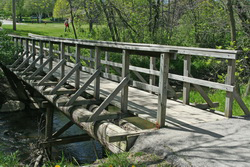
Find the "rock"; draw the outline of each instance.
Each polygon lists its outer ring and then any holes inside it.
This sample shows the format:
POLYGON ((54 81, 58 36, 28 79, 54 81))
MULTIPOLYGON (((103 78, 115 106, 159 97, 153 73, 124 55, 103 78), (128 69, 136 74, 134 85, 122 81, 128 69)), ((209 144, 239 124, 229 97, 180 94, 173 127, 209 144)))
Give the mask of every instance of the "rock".
POLYGON ((25 104, 19 101, 15 101, 11 100, 3 104, 2 105, 0 109, 0 112, 9 112, 20 111, 25 109, 25 104))

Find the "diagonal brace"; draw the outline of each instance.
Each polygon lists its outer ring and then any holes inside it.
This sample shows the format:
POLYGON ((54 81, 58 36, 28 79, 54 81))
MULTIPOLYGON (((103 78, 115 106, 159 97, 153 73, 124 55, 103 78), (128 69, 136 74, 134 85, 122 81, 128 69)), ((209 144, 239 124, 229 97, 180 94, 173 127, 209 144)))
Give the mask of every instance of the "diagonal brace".
POLYGON ((72 76, 75 71, 81 67, 81 63, 79 63, 75 65, 69 73, 65 76, 64 77, 55 87, 55 88, 51 90, 50 95, 54 94, 68 79, 72 76))
POLYGON ((89 121, 94 121, 101 113, 110 103, 116 96, 129 82, 129 75, 125 77, 120 83, 114 91, 108 96, 96 110, 94 114, 87 120, 89 121))
POLYGON ((10 67, 13 68, 20 62, 27 53, 27 51, 25 52, 19 57, 18 58, 10 67))
POLYGON ((44 78, 37 84, 40 85, 41 85, 50 78, 53 74, 54 73, 55 73, 57 69, 61 67, 65 62, 65 59, 61 60, 51 71, 50 70, 46 76, 44 76, 44 78))
POLYGON ((35 66, 35 64, 43 57, 41 56, 40 56, 34 60, 21 74, 22 75, 28 72, 31 68, 35 66))
POLYGON ((43 70, 43 68, 54 58, 50 57, 36 70, 30 77, 31 79, 36 76, 39 72, 43 70))
POLYGON ((28 62, 34 55, 34 53, 33 53, 23 61, 16 69, 17 70, 21 69, 24 65, 28 63, 28 62))
POLYGON ((66 106, 72 105, 74 102, 86 89, 94 80, 94 79, 100 75, 101 71, 101 67, 99 68, 88 78, 87 82, 85 82, 83 86, 79 89, 77 91, 70 99, 66 104, 66 106))

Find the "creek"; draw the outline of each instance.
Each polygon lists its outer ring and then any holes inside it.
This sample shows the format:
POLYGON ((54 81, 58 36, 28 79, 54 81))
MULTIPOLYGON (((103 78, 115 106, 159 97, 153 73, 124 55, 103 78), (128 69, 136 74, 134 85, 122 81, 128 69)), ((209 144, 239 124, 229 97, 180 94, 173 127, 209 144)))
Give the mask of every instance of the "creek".
MULTIPOLYGON (((42 112, 32 110, 30 111, 22 111, 10 113, 0 113, 0 151, 6 153, 12 153, 18 150, 20 159, 23 163, 28 164, 35 155, 34 149, 35 150, 39 140, 43 138, 44 129, 40 126, 44 124, 44 119, 42 119, 42 112)), ((81 142, 58 146, 53 147, 53 157, 59 160, 63 153, 66 159, 72 160, 73 158, 77 160, 78 163, 82 164, 86 163, 90 163, 96 160, 96 155, 94 149, 95 147, 99 158, 101 158, 103 154, 103 148, 98 142, 94 141, 88 141, 86 142, 81 142)), ((68 122, 68 119, 61 113, 55 110, 54 115, 54 131, 59 129, 68 122)), ((80 128, 74 125, 61 136, 76 135, 84 133, 80 128)))

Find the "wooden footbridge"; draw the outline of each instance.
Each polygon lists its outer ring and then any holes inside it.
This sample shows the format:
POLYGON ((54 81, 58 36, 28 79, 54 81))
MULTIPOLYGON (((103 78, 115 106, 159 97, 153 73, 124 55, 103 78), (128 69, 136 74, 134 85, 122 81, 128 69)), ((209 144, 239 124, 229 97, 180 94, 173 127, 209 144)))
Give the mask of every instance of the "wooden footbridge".
POLYGON ((11 84, 19 90, 25 89, 27 90, 17 94, 21 96, 31 96, 33 100, 41 107, 47 108, 46 113, 46 127, 45 134, 46 140, 43 145, 49 148, 54 145, 87 140, 91 138, 98 140, 105 146, 113 152, 126 151, 132 146, 138 135, 166 126, 182 126, 202 122, 219 120, 228 117, 232 117, 233 105, 234 98, 246 114, 249 114, 249 110, 235 90, 235 64, 238 51, 169 46, 161 45, 141 44, 71 39, 48 37, 31 34, 27 37, 23 37, 11 35, 16 45, 21 45, 23 49, 15 55, 17 60, 5 70, 11 84), (228 65, 227 70, 227 78, 225 84, 219 83, 193 78, 191 74, 191 58, 194 56, 204 57, 227 61, 228 65), (212 102, 205 92, 202 87, 207 87, 226 91, 225 117, 210 112, 206 109, 218 107, 218 103, 212 102), (70 121, 58 131, 53 133, 53 112, 55 108, 62 112, 68 117, 70 121), (184 56, 184 64, 183 75, 174 74, 169 72, 169 67, 174 60, 179 56, 184 56), (87 132, 87 135, 64 137, 60 137, 61 134, 74 124, 77 125, 87 132), (207 103, 205 104, 189 104, 191 84, 197 90, 207 103), (176 100, 178 95, 169 83, 169 80, 183 82, 183 101, 176 100), (141 61, 150 59, 148 68, 139 67, 130 63, 130 59, 136 56, 140 57, 141 61), (18 77, 20 82, 13 81, 13 77, 18 77), (116 106, 119 110, 112 110, 112 106, 116 106))

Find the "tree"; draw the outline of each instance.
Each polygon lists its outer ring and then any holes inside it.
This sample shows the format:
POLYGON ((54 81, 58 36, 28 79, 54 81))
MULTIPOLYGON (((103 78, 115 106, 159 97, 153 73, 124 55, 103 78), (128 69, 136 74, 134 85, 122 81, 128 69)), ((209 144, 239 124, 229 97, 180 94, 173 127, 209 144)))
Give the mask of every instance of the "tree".
POLYGON ((68 16, 70 12, 69 11, 69 2, 66 0, 57 0, 54 7, 53 13, 53 17, 58 18, 64 18, 67 14, 68 16))
POLYGON ((68 0, 70 11, 71 19, 71 23, 73 28, 75 39, 77 39, 77 35, 74 23, 74 19, 75 17, 74 13, 73 9, 74 11, 74 6, 73 5, 74 1, 72 0, 68 0))
POLYGON ((25 9, 27 9, 30 14, 35 13, 37 17, 37 21, 40 23, 42 22, 42 18, 44 14, 48 14, 53 11, 49 11, 54 8, 50 7, 53 6, 53 2, 55 1, 49 0, 25 0, 25 4, 24 5, 25 9))

